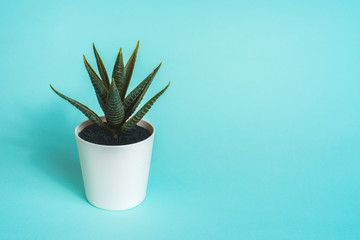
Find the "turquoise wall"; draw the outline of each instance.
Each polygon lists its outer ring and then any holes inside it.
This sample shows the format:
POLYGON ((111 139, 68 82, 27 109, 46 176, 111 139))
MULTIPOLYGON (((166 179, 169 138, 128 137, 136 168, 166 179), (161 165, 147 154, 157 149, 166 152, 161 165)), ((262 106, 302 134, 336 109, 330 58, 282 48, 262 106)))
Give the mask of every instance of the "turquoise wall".
POLYGON ((360 1, 92 1, 0 1, 0 61, 1 71, 0 92, 1 101, 0 216, 0 239, 293 239, 348 239, 360 239, 360 67, 360 1), (123 47, 125 59, 129 57, 139 39, 140 49, 131 87, 138 83, 162 61, 162 66, 146 98, 151 97, 171 80, 172 84, 145 118, 156 126, 156 135, 147 196, 143 204, 132 210, 117 212, 104 211, 93 207, 86 201, 73 131, 77 124, 85 120, 84 116, 50 90, 49 83, 62 92, 86 104, 100 114, 100 110, 82 61, 82 54, 86 55, 91 64, 96 64, 91 50, 94 41, 108 69, 112 69, 119 47, 123 47))

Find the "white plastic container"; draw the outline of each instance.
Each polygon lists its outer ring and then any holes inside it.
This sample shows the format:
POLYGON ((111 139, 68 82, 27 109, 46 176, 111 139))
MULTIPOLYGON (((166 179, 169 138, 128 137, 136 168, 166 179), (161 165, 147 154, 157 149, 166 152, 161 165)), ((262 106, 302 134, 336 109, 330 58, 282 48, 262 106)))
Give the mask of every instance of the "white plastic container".
POLYGON ((78 135, 85 127, 92 124, 89 120, 80 123, 76 128, 75 132, 84 184, 87 199, 93 205, 99 208, 109 210, 122 210, 131 208, 140 204, 145 198, 152 152, 155 129, 149 122, 142 120, 137 124, 149 131, 151 135, 145 140, 135 143, 126 145, 112 146, 96 144, 81 139, 78 135))

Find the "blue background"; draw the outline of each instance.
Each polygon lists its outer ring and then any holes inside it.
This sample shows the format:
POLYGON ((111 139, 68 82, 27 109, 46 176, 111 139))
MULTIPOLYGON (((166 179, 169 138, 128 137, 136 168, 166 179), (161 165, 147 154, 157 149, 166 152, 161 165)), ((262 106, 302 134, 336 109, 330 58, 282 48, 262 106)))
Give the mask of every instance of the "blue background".
POLYGON ((360 239, 360 34, 360 1, 297 1, 92 1, 1 1, 0 6, 1 125, 0 210, 0 239, 308 239, 360 239), (138 83, 162 60, 163 64, 147 96, 147 100, 171 80, 172 84, 145 118, 153 123, 157 129, 146 201, 132 210, 112 212, 95 208, 86 201, 73 131, 77 124, 85 120, 84 116, 50 90, 49 83, 62 92, 86 104, 100 114, 100 109, 82 61, 82 54, 86 55, 91 65, 95 64, 91 45, 94 41, 110 73, 119 47, 123 47, 125 59, 129 57, 139 39, 140 49, 131 87, 138 83))

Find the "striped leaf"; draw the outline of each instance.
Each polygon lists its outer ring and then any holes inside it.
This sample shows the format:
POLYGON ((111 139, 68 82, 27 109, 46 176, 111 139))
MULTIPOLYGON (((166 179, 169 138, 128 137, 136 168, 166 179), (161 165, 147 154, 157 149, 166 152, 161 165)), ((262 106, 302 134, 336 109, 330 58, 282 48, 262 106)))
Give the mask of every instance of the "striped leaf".
POLYGON ((75 107, 81 111, 89 120, 98 126, 107 130, 109 130, 105 124, 102 121, 99 116, 86 106, 85 105, 66 96, 57 91, 50 85, 51 88, 56 94, 70 103, 75 107))
POLYGON ((122 48, 120 48, 116 61, 114 67, 112 75, 112 78, 115 80, 116 86, 119 92, 119 94, 121 94, 124 78, 124 64, 123 59, 122 48))
POLYGON ((105 115, 107 122, 111 128, 119 128, 123 122, 125 114, 121 99, 115 83, 114 79, 113 79, 110 86, 109 93, 107 100, 105 115))
POLYGON ((130 131, 145 115, 150 109, 157 99, 166 91, 170 84, 170 81, 167 86, 162 90, 158 93, 146 103, 144 105, 135 115, 131 118, 121 127, 120 131, 125 132, 130 131))
POLYGON ((139 41, 138 41, 136 46, 125 67, 124 72, 124 79, 123 84, 121 90, 121 99, 124 99, 126 95, 127 90, 131 79, 135 64, 137 56, 139 45, 139 41))
POLYGON ((99 103, 103 111, 105 111, 106 101, 108 93, 108 91, 105 86, 104 84, 93 69, 87 61, 85 57, 83 55, 84 63, 90 78, 93 86, 95 90, 96 95, 99 103))
POLYGON ((93 49, 95 56, 99 73, 104 84, 107 90, 108 89, 110 88, 110 84, 108 75, 106 69, 100 56, 97 51, 95 46, 93 42, 93 49))
POLYGON ((131 116, 139 105, 153 80, 161 65, 161 62, 158 67, 151 72, 124 100, 124 107, 126 115, 125 119, 126 119, 131 116))

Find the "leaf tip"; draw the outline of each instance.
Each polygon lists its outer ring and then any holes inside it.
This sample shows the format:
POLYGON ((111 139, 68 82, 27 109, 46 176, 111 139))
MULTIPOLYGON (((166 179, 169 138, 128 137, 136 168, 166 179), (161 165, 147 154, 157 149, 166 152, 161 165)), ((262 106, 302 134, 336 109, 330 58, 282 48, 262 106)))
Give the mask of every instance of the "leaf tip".
POLYGON ((138 50, 140 41, 138 39, 134 52, 137 52, 138 50))
POLYGON ((95 56, 99 54, 98 53, 94 43, 93 44, 93 49, 95 56))
POLYGON ((58 93, 51 84, 49 84, 51 89, 56 93, 58 94, 58 93))

